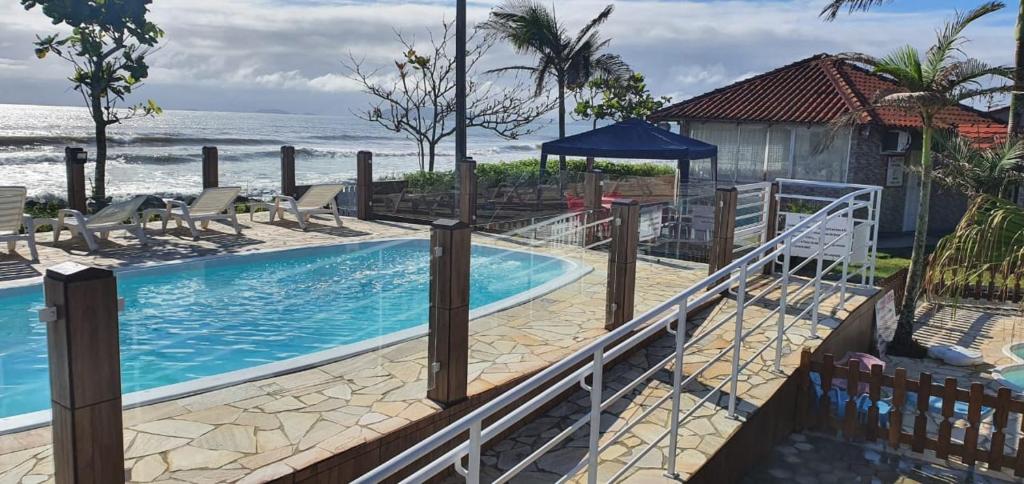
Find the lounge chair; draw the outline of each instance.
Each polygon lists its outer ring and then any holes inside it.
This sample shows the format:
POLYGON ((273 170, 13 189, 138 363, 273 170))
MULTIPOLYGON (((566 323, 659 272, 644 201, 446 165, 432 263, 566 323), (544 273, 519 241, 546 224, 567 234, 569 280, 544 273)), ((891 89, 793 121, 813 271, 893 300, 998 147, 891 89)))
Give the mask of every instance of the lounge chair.
POLYGON ((234 207, 234 203, 241 189, 240 187, 218 187, 204 189, 202 193, 190 204, 175 199, 165 199, 166 207, 166 213, 162 221, 162 228, 164 232, 171 218, 176 222, 177 227, 181 227, 183 221, 188 225, 194 240, 198 240, 200 236, 195 224, 198 221, 203 229, 207 229, 211 220, 225 220, 230 222, 238 235, 242 233, 234 207))
POLYGON ((63 209, 59 211, 53 227, 53 241, 58 242, 62 228, 67 228, 72 232, 72 236, 81 235, 85 240, 90 251, 96 251, 99 247, 94 233, 99 235, 103 239, 107 239, 111 231, 118 230, 125 230, 134 234, 144 246, 148 243, 140 220, 139 209, 147 198, 144 194, 127 201, 111 204, 93 215, 87 216, 75 209, 63 209))
POLYGON ((27 191, 26 187, 0 186, 0 241, 6 241, 9 251, 13 253, 17 242, 22 240, 27 242, 33 263, 38 261, 38 256, 35 244, 35 229, 33 219, 28 215, 24 214, 24 207, 27 191), (25 226, 25 234, 20 233, 21 226, 25 226))
POLYGON ((336 200, 337 195, 345 186, 340 184, 323 184, 310 186, 304 194, 297 200, 291 196, 281 195, 275 196, 275 203, 270 215, 270 222, 273 223, 276 216, 284 220, 284 213, 290 213, 296 218, 302 230, 306 230, 310 216, 317 214, 332 214, 338 227, 342 227, 342 222, 336 200), (329 209, 324 207, 329 205, 329 209))

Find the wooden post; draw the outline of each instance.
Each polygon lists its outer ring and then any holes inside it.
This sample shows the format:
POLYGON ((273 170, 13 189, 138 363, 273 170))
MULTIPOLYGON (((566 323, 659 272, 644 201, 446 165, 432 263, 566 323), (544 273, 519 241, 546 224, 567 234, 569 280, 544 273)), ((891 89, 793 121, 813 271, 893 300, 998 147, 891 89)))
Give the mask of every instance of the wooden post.
POLYGON ((441 404, 452 404, 465 399, 467 390, 468 366, 469 275, 470 269, 471 227, 459 220, 441 219, 432 223, 431 238, 430 281, 429 290, 430 304, 428 346, 428 390, 427 397, 441 404))
POLYGON ((295 170, 295 148, 292 146, 281 146, 281 194, 293 197, 297 197, 295 170))
POLYGON ((372 171, 372 152, 368 151, 359 151, 357 154, 357 180, 356 184, 357 210, 357 218, 360 220, 372 220, 372 182, 373 178, 372 171))
POLYGON ((585 167, 585 172, 590 172, 594 170, 595 161, 595 157, 588 157, 586 158, 585 167))
POLYGON ((620 199, 612 203, 612 236, 610 244, 607 276, 606 309, 606 330, 612 330, 632 319, 634 312, 634 296, 636 269, 636 258, 639 241, 639 204, 636 200, 620 199))
POLYGON ((584 175, 584 206, 587 211, 595 211, 602 208, 602 200, 603 196, 602 185, 603 173, 599 170, 589 170, 584 175))
MULTIPOLYGON (((599 170, 588 170, 584 175, 584 191, 583 195, 584 203, 584 208, 588 211, 585 220, 589 224, 598 220, 601 218, 602 210, 603 189, 602 184, 603 173, 599 170)), ((599 229, 597 226, 588 228, 585 232, 585 242, 588 246, 596 241, 596 235, 599 229)))
POLYGON ((118 307, 116 281, 112 271, 67 262, 48 269, 44 281, 45 306, 40 319, 46 319, 51 395, 54 468, 56 483, 109 483, 125 481, 122 426, 122 412, 118 328, 118 307))
POLYGON ((475 225, 477 216, 477 187, 476 164, 475 160, 471 157, 467 157, 464 161, 460 162, 457 171, 459 178, 459 216, 461 221, 470 226, 475 225))
POLYGON ((87 161, 87 153, 81 148, 65 147, 65 155, 67 186, 67 200, 70 208, 86 214, 87 209, 86 182, 84 166, 87 161))
POLYGON ((715 209, 712 245, 709 260, 709 274, 713 274, 733 261, 733 256, 737 200, 738 193, 735 187, 717 188, 715 195, 715 209))
MULTIPOLYGON (((765 243, 774 238, 778 233, 779 205, 778 196, 779 190, 779 186, 778 182, 773 182, 770 187, 769 194, 768 211, 766 215, 766 236, 765 243)), ((774 263, 769 263, 764 266, 763 271, 764 275, 772 275, 774 271, 774 263)))
POLYGON ((203 189, 219 187, 218 158, 218 149, 214 146, 204 146, 202 149, 202 167, 203 189))

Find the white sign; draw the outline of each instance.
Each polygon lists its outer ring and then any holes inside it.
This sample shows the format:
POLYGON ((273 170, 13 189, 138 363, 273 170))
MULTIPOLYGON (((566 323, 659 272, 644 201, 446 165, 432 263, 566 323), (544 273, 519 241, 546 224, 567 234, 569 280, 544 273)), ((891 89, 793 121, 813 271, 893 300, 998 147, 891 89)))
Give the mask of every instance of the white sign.
POLYGON ((886 187, 899 187, 903 186, 904 179, 905 163, 904 157, 900 156, 887 157, 886 187))
POLYGON ((895 310, 895 300, 893 291, 889 289, 876 303, 875 311, 876 327, 876 345, 883 356, 886 345, 892 340, 895 334, 898 322, 895 310))
MULTIPOLYGON (((826 224, 824 232, 824 244, 833 244, 825 250, 823 258, 827 260, 837 260, 851 250, 850 245, 849 222, 844 218, 838 217, 831 220, 826 224), (839 237, 836 243, 831 242, 839 237)), ((850 262, 855 264, 866 263, 868 255, 869 224, 863 223, 854 227, 852 254, 850 262)), ((817 255, 819 243, 817 230, 813 230, 794 241, 791 255, 797 257, 811 257, 817 255)), ((785 227, 788 230, 811 215, 797 213, 783 212, 785 219, 785 227)))
POLYGON ((639 216, 639 240, 644 241, 654 239, 660 236, 662 225, 662 215, 664 207, 661 204, 649 207, 642 207, 639 216))

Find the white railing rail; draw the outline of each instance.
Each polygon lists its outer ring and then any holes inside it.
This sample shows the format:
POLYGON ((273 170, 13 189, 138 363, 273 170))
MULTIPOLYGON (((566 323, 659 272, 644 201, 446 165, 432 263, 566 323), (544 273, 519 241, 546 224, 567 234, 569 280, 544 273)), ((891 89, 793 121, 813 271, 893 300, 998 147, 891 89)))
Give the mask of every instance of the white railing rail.
POLYGON ((667 473, 674 475, 679 425, 729 386, 728 413, 732 418, 737 414, 739 375, 768 349, 774 349, 774 368, 780 370, 787 330, 809 315, 812 338, 817 336, 820 301, 839 290, 841 307, 846 305, 851 249, 826 267, 824 257, 832 246, 852 247, 851 229, 826 242, 825 227, 834 220, 845 220, 851 228, 858 223, 871 225, 871 256, 861 276, 873 277, 873 257, 881 188, 781 179, 780 187, 815 187, 844 188, 853 190, 701 281, 587 345, 357 479, 358 483, 375 483, 397 474, 414 462, 450 444, 455 446, 439 457, 420 466, 401 482, 422 482, 452 466, 472 484, 479 483, 482 446, 564 392, 578 385, 590 393, 591 412, 559 433, 494 481, 506 482, 579 429, 589 425, 589 452, 567 476, 572 476, 586 467, 589 483, 596 483, 600 454, 664 404, 671 401, 671 422, 662 434, 633 457, 627 465, 606 480, 611 483, 620 479, 647 453, 669 437, 667 473), (609 397, 603 398, 603 362, 611 361, 665 329, 675 337, 675 351, 609 397), (599 420, 603 411, 669 365, 673 365, 673 390, 602 442, 599 420), (684 379, 682 369, 684 356, 710 335, 723 328, 732 323, 733 342, 684 379), (682 392, 706 370, 728 355, 732 373, 688 409, 682 408, 682 392), (707 321, 687 340, 685 320, 688 313, 713 300, 736 286, 736 308, 713 320, 707 321), (774 320, 774 336, 750 357, 741 360, 741 346, 753 333, 774 320), (759 285, 752 293, 749 279, 770 264, 782 265, 779 277, 759 285), (744 324, 744 309, 756 303, 775 307, 752 326, 744 324), (793 267, 791 252, 796 245, 816 244, 814 256, 793 267), (815 269, 794 292, 790 290, 796 273, 813 262, 815 269), (838 281, 823 281, 823 276, 842 267, 838 281), (485 426, 483 422, 504 411, 509 412, 485 426), (769 301, 768 296, 778 288, 778 302, 769 301), (470 440, 454 443, 467 432, 470 440), (811 301, 801 304, 801 297, 811 301))

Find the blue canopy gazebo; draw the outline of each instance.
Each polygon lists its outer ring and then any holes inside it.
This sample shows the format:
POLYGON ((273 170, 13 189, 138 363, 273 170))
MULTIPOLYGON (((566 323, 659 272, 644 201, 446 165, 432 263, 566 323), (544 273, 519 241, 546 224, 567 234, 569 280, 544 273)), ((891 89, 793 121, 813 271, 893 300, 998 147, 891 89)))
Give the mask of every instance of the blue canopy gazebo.
MULTIPOLYGON (((711 159, 713 178, 717 183, 717 146, 680 135, 659 127, 643 120, 631 119, 561 139, 543 143, 541 147, 541 172, 545 173, 548 155, 580 156, 590 158, 648 159, 653 160, 676 160, 681 184, 688 182, 690 160, 711 159)), ((566 167, 560 166, 560 171, 564 171, 566 167)))

